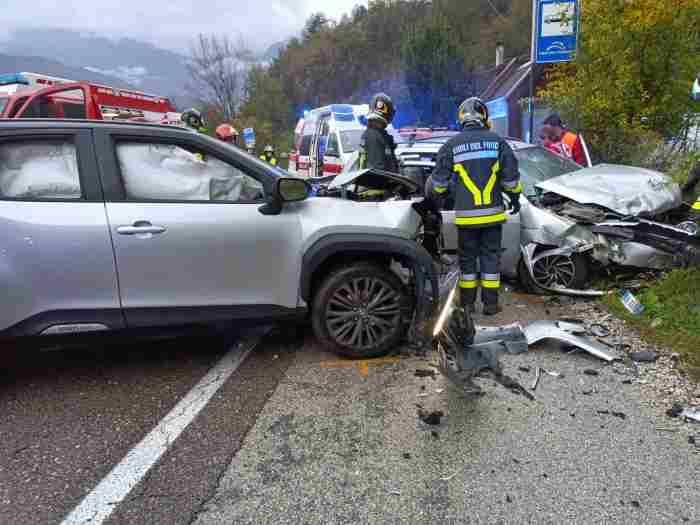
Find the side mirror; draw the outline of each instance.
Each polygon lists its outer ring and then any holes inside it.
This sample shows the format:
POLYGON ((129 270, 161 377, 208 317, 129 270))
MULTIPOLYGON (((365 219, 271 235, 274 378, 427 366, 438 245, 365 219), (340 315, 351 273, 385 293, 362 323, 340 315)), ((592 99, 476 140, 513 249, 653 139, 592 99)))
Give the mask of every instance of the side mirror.
POLYGON ((305 180, 289 177, 291 178, 280 178, 277 182, 276 192, 282 202, 295 202, 304 200, 308 198, 311 192, 311 186, 305 180))
POLYGON ((290 177, 284 177, 277 180, 274 187, 273 194, 268 197, 267 202, 257 209, 264 215, 276 215, 281 213, 283 203, 288 202, 296 202, 304 200, 308 198, 311 192, 311 187, 309 183, 304 180, 290 177))

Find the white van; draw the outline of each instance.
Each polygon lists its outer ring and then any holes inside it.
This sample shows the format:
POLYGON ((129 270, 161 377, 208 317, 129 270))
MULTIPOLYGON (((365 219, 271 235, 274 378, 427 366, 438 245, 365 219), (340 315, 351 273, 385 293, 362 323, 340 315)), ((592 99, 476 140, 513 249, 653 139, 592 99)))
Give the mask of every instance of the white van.
MULTIPOLYGON (((354 158, 354 153, 358 151, 362 135, 366 128, 366 117, 369 111, 369 105, 334 104, 306 112, 304 118, 299 120, 295 129, 295 150, 290 157, 289 170, 301 177, 319 181, 329 180, 342 172, 354 158)), ((389 132, 393 131, 390 125, 389 132)))

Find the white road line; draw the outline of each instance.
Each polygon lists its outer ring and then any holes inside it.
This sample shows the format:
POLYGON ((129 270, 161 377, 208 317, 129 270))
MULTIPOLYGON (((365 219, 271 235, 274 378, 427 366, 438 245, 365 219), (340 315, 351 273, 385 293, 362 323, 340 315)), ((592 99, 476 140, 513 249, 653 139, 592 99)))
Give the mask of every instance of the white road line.
POLYGON ((98 525, 104 522, 118 505, 140 481, 207 404, 216 392, 236 370, 264 336, 256 335, 243 341, 229 350, 211 370, 204 376, 158 424, 150 433, 143 438, 82 501, 62 522, 61 525, 98 525))

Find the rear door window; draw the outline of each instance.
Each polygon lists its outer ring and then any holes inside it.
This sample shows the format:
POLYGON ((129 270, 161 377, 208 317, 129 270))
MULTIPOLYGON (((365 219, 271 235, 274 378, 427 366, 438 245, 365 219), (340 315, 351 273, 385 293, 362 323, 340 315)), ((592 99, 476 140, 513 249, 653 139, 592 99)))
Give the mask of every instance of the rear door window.
POLYGON ((76 145, 69 139, 34 139, 26 141, 12 141, 0 143, 0 199, 45 200, 82 199, 82 193, 79 174, 76 145))

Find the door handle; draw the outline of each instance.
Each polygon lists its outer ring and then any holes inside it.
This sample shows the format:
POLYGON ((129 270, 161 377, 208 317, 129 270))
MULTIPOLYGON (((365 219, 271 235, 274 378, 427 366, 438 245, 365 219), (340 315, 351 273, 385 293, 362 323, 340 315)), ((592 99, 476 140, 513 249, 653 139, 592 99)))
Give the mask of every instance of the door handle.
POLYGON ((160 234, 165 232, 167 228, 160 226, 156 226, 152 225, 149 221, 136 221, 130 226, 121 226, 117 227, 117 233, 124 235, 154 234, 160 234))

